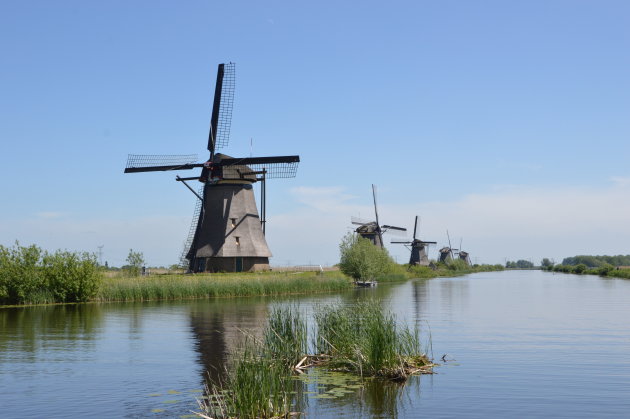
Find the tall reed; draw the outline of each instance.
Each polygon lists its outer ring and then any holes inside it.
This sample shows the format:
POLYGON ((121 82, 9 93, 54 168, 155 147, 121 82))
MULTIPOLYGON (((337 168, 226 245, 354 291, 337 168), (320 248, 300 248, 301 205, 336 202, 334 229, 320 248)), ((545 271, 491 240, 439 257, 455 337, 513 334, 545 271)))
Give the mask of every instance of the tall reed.
POLYGON ((217 297, 256 296, 271 296, 285 294, 294 294, 335 291, 352 288, 351 282, 340 274, 335 272, 319 275, 313 272, 308 272, 296 275, 289 275, 281 273, 272 274, 226 275, 168 275, 157 277, 123 278, 111 278, 104 281, 95 300, 100 301, 133 301, 166 300, 217 297))
POLYGON ((314 346, 318 353, 324 354, 330 357, 330 365, 336 369, 359 373, 363 376, 378 376, 393 379, 405 379, 412 370, 431 364, 421 347, 418 329, 398 324, 394 315, 385 312, 377 301, 365 301, 353 306, 341 307, 325 306, 319 308, 315 314, 317 330, 314 340, 314 346))

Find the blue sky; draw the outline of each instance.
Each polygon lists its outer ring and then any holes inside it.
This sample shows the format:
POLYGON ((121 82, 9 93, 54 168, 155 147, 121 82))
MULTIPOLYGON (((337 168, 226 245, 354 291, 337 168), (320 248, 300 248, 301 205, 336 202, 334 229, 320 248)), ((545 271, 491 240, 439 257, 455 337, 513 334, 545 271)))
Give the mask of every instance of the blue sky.
MULTIPOLYGON (((123 264, 129 248, 142 251, 151 266, 176 263, 191 221, 195 197, 169 173, 122 174, 127 154, 207 154, 205 149, 217 63, 235 61, 237 80, 231 138, 226 154, 249 155, 252 138, 254 155, 299 154, 302 160, 296 179, 268 182, 268 240, 274 256, 272 264, 336 263, 338 240, 350 229, 349 216, 371 217, 371 183, 377 184, 382 221, 411 228, 415 214, 421 215, 423 238, 446 244, 446 228, 477 262, 502 263, 506 259, 561 258, 578 254, 629 254, 630 229, 630 3, 623 1, 531 1, 289 2, 133 1, 5 1, 0 4, 0 98, 1 180, 0 244, 35 243, 45 248, 95 251, 103 244, 104 259, 113 265, 123 264)), ((407 259, 405 248, 389 245, 389 250, 400 261, 407 259)))

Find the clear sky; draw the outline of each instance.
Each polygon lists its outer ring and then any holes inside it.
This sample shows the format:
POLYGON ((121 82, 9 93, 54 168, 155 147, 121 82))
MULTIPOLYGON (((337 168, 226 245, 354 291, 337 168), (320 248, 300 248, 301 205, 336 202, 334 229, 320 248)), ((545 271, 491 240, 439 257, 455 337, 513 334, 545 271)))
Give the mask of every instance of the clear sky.
MULTIPOLYGON (((235 61, 237 78, 231 140, 224 152, 234 156, 300 154, 302 160, 296 179, 268 181, 267 238, 274 256, 272 265, 337 263, 339 239, 350 229, 350 216, 372 217, 371 184, 377 184, 381 222, 413 228, 414 215, 422 216, 421 238, 447 244, 446 230, 479 264, 521 259, 561 258, 578 254, 630 254, 630 1, 480 1, 203 1, 0 1, 0 193, 0 245, 35 243, 51 251, 57 248, 95 252, 103 245, 103 259, 116 266, 124 264, 129 248, 143 252, 149 265, 169 265, 177 262, 187 235, 196 198, 169 173, 123 174, 127 154, 196 154, 207 159, 206 145, 217 63, 235 61)), ((387 246, 400 263, 409 255, 400 244, 387 246)))

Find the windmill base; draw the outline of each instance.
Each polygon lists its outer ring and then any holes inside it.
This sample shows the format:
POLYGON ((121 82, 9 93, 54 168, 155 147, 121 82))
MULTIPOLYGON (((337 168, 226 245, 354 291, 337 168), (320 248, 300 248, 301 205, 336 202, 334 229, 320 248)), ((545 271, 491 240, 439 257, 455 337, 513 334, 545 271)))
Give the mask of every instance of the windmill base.
POLYGON ((209 272, 213 273, 220 272, 252 272, 270 270, 269 261, 268 257, 210 257, 208 258, 197 258, 196 263, 195 272, 209 272))

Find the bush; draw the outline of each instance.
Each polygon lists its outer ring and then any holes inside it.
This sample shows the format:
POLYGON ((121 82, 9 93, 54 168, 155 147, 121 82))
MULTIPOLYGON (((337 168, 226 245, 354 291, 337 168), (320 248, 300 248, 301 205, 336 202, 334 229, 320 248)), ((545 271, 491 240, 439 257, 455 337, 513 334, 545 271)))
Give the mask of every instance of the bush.
POLYGON ((584 264, 581 263, 573 267, 573 272, 577 274, 582 274, 586 271, 588 267, 584 264))
POLYGON ((12 248, 0 247, 0 304, 34 304, 60 302, 83 302, 96 295, 102 277, 97 264, 95 255, 62 251, 51 254, 34 245, 24 247, 16 243, 12 248))
POLYGON ((367 281, 376 279, 379 275, 383 275, 395 271, 395 264, 386 249, 375 246, 370 240, 348 233, 342 240, 340 244, 340 250, 341 256, 339 265, 341 272, 357 280, 367 281))
POLYGON ((52 293, 55 301, 64 302, 85 302, 96 295, 100 284, 101 274, 96 261, 96 256, 88 253, 74 253, 66 251, 57 251, 53 254, 46 254, 43 258, 43 273, 48 287, 52 293))

